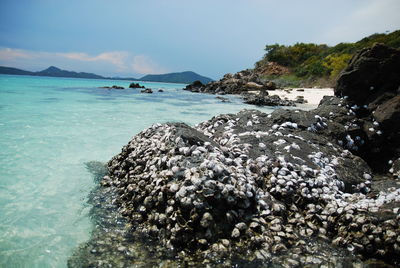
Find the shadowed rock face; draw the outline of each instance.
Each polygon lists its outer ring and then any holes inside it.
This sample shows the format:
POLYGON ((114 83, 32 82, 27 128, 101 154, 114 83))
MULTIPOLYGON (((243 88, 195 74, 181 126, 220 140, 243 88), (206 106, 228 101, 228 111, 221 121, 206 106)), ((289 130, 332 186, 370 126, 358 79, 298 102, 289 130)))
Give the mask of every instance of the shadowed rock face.
POLYGON ((389 161, 393 161, 399 158, 400 154, 400 54, 400 50, 390 48, 383 45, 378 44, 370 48, 362 50, 353 57, 349 65, 342 73, 338 79, 335 89, 335 95, 340 96, 347 96, 347 100, 351 108, 351 112, 356 114, 357 122, 356 127, 352 130, 365 140, 365 145, 356 154, 360 156, 366 160, 374 170, 381 172, 387 172, 390 168, 389 161))
POLYGON ((341 74, 337 81, 335 88, 335 96, 348 96, 351 101, 359 105, 362 105, 370 103, 384 94, 397 94, 400 86, 400 50, 391 48, 380 44, 377 44, 371 48, 367 48, 360 51, 353 57, 348 66, 341 74))

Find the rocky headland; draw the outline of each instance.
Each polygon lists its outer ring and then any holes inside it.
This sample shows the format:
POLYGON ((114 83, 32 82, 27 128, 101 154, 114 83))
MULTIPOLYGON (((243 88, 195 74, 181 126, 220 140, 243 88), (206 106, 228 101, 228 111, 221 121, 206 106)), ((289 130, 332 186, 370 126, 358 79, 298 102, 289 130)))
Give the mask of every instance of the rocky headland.
POLYGON ((196 81, 184 88, 184 89, 192 92, 200 93, 219 94, 217 95, 234 94, 241 95, 245 103, 260 106, 295 106, 295 102, 290 100, 282 99, 277 95, 269 95, 268 91, 274 90, 278 87, 273 82, 262 79, 259 71, 255 69, 248 69, 232 74, 226 74, 223 78, 218 81, 213 81, 204 85, 200 81, 196 81))
MULTIPOLYGON (((334 96, 326 96, 316 109, 308 111, 278 109, 269 115, 255 110, 245 110, 235 114, 220 115, 193 127, 180 123, 156 124, 136 135, 107 165, 107 173, 103 178, 97 171, 96 176, 100 182, 90 197, 96 224, 91 240, 78 249, 68 263, 70 267, 183 266, 217 266, 288 267, 321 266, 346 267, 350 263, 368 267, 399 265, 400 256, 400 51, 379 45, 358 52, 338 80, 334 96)), ((250 83, 245 79, 242 84, 250 83)))

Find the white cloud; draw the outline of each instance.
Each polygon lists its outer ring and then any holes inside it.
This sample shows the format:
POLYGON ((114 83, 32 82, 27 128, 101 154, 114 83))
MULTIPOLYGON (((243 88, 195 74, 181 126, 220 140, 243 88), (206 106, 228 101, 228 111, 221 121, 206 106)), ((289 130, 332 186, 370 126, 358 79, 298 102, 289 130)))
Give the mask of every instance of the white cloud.
POLYGON ((148 57, 144 55, 138 55, 133 58, 132 69, 135 73, 144 74, 161 74, 166 72, 166 70, 153 61, 148 57))
POLYGON ((32 59, 34 57, 24 50, 7 48, 2 48, 4 49, 0 49, 0 60, 3 61, 7 61, 12 60, 18 58, 32 59))
POLYGON ((22 68, 26 68, 31 69, 39 65, 44 67, 47 66, 61 64, 59 67, 68 66, 77 70, 82 70, 83 65, 87 72, 99 71, 100 68, 103 68, 102 73, 107 73, 142 74, 153 74, 165 72, 167 71, 148 56, 144 55, 134 55, 126 51, 114 51, 104 52, 97 55, 91 55, 81 52, 67 52, 69 53, 59 52, 55 53, 49 52, 39 52, 26 50, 7 48, 0 48, 0 65, 22 68))
POLYGON ((100 54, 96 56, 91 56, 85 53, 58 53, 56 54, 60 56, 68 59, 80 61, 84 61, 93 62, 102 61, 115 65, 118 69, 118 71, 126 71, 128 68, 126 64, 127 61, 129 61, 130 55, 128 52, 120 51, 113 51, 111 52, 105 52, 100 54))
POLYGON ((330 44, 335 44, 341 42, 350 42, 357 41, 362 38, 375 33, 383 33, 383 32, 396 30, 400 28, 400 17, 399 13, 400 9, 400 0, 371 0, 363 2, 367 3, 361 8, 357 10, 345 19, 341 21, 332 28, 326 31, 321 39, 330 44))

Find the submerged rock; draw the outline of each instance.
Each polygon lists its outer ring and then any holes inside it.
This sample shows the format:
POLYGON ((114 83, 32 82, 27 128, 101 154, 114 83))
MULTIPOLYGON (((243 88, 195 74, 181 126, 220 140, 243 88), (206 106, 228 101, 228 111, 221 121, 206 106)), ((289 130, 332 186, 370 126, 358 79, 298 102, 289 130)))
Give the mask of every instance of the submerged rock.
POLYGON ((114 85, 110 87, 108 86, 101 87, 99 88, 108 89, 124 89, 124 87, 115 85, 114 85))
POLYGON ((150 94, 154 92, 151 90, 153 89, 147 88, 143 90, 141 90, 141 93, 146 93, 150 94))

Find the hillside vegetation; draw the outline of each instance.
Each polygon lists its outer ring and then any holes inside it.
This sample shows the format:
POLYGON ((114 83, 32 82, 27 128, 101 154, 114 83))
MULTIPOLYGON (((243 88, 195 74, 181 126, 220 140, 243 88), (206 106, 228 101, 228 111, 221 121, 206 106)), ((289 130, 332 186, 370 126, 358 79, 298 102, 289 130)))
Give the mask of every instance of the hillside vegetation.
POLYGON ((359 41, 354 43, 341 43, 332 47, 324 44, 302 43, 296 43, 295 45, 287 46, 278 44, 266 45, 264 57, 255 64, 255 69, 259 72, 264 75, 264 78, 272 80, 283 86, 316 85, 326 85, 331 86, 339 74, 347 65, 353 54, 357 51, 364 48, 369 47, 376 43, 382 43, 395 48, 400 48, 400 30, 387 34, 374 34, 359 41), (279 74, 270 71, 272 66, 276 69, 276 65, 285 67, 290 71, 279 74))

